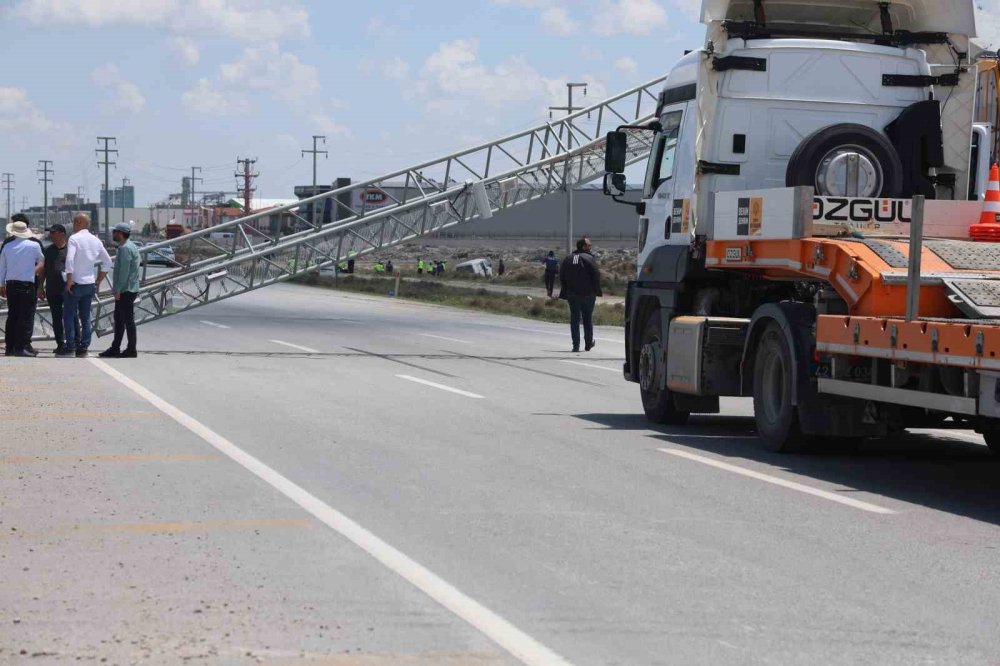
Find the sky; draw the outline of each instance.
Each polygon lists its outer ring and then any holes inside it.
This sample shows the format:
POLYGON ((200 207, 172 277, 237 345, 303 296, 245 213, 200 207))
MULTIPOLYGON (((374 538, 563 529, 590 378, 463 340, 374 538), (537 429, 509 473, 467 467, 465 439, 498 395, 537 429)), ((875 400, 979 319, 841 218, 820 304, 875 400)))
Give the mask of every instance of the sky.
MULTIPOLYGON (((236 192, 236 158, 257 158, 257 197, 289 198, 295 185, 312 183, 312 160, 300 152, 312 146, 311 135, 325 135, 328 157, 319 156, 318 179, 323 184, 343 175, 360 181, 544 122, 548 106, 566 105, 566 81, 587 81, 590 102, 665 74, 685 50, 703 44, 703 28, 696 22, 701 0, 439 0, 419 2, 320 0, 0 0, 0 172, 14 173, 14 209, 42 204, 38 160, 53 160, 50 196, 83 188, 91 200, 98 198, 104 175, 95 152, 98 136, 117 136, 117 164, 110 172, 113 187, 126 177, 136 188, 137 205, 149 204, 180 190, 180 180, 194 166, 202 167, 198 189, 236 192)), ((982 23, 1000 34, 1000 0, 982 0, 982 23)))

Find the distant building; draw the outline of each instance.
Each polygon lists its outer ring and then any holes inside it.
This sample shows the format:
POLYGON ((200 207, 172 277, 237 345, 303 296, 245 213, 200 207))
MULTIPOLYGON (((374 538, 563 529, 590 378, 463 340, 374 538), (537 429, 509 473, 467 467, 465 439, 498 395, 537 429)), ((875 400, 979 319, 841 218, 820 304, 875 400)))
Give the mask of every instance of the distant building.
POLYGON ((106 206, 110 208, 135 208, 135 192, 133 186, 125 186, 120 188, 116 188, 110 191, 110 198, 109 191, 102 189, 100 197, 100 205, 102 208, 106 206))
POLYGON ((55 207, 64 207, 79 206, 85 203, 85 199, 76 193, 68 193, 60 197, 53 198, 51 205, 55 207))

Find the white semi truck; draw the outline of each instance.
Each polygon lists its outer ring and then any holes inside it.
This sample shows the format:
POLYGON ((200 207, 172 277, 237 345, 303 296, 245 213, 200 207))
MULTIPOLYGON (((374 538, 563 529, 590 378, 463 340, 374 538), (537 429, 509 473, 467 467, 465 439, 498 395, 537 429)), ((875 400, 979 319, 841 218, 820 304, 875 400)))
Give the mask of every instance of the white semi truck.
POLYGON ((977 49, 974 0, 704 0, 701 15, 708 31, 705 47, 686 54, 673 68, 660 97, 656 121, 645 127, 624 127, 608 135, 605 192, 639 213, 639 269, 627 295, 625 378, 638 383, 646 416, 654 422, 681 424, 693 413, 716 413, 721 396, 753 396, 758 433, 771 450, 792 451, 820 438, 860 438, 933 423, 948 416, 966 419, 996 448, 1000 443, 1000 245, 968 241, 970 225, 979 223, 990 165, 997 160, 997 56, 977 49), (625 164, 634 134, 656 134, 639 203, 625 202, 625 164))

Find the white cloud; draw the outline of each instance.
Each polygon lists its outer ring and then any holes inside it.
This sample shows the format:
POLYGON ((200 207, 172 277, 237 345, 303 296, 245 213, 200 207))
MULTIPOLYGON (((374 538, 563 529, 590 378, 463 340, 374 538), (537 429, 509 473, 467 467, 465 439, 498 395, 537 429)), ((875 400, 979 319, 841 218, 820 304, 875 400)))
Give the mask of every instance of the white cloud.
POLYGON ((625 77, 629 79, 633 79, 637 78, 638 72, 638 64, 632 57, 624 56, 617 59, 614 63, 615 69, 625 77))
POLYGON ((351 136, 352 134, 349 128, 336 122, 332 116, 320 113, 315 113, 309 115, 305 120, 309 125, 328 137, 339 137, 346 138, 351 136))
POLYGON ((168 41, 171 48, 180 58, 183 63, 189 66, 197 65, 200 61, 200 50, 198 45, 194 40, 181 36, 177 36, 168 41))
POLYGON ((189 111, 201 114, 216 116, 225 116, 244 109, 245 105, 240 97, 233 95, 229 95, 218 89, 206 78, 200 78, 196 85, 182 94, 182 103, 189 111))
POLYGON ((82 24, 92 27, 115 25, 131 25, 157 27, 187 36, 196 35, 209 38, 223 37, 246 42, 278 40, 293 36, 309 34, 309 17, 307 11, 293 1, 282 0, 88 0, 19 0, 14 6, 12 15, 16 18, 40 25, 62 24, 76 26, 82 24))
POLYGON ((395 79, 404 79, 408 76, 410 69, 409 64, 397 56, 390 60, 382 64, 382 73, 386 78, 395 79))
POLYGON ((607 36, 620 35, 650 35, 654 29, 667 23, 667 11, 655 0, 601 0, 601 5, 595 13, 593 19, 593 31, 598 34, 607 36))
POLYGON ((107 112, 114 112, 123 111, 133 113, 140 113, 146 105, 146 100, 136 84, 124 79, 117 65, 109 63, 95 69, 92 73, 92 80, 98 86, 111 91, 112 95, 106 106, 107 112))
POLYGON ((544 9, 540 16, 540 22, 544 29, 551 34, 562 36, 567 36, 576 32, 579 26, 577 22, 571 18, 568 10, 565 7, 557 6, 544 9))
POLYGON ((474 100, 490 106, 496 106, 550 98, 552 91, 558 88, 560 81, 544 77, 528 65, 523 58, 514 57, 500 64, 488 66, 478 61, 478 42, 474 40, 456 40, 441 44, 438 50, 426 59, 414 88, 415 94, 423 100, 428 108, 459 100, 474 100))
POLYGON ((171 15, 178 10, 178 0, 145 0, 141 2, 116 2, 112 0, 22 0, 14 6, 13 16, 37 24, 61 23, 72 24, 82 24, 93 27, 122 24, 153 25, 167 21, 171 15))
POLYGON ((302 62, 295 54, 281 51, 276 43, 270 43, 260 47, 251 47, 244 49, 241 59, 237 62, 222 64, 220 68, 220 81, 223 86, 239 90, 249 89, 270 92, 276 97, 294 103, 303 102, 318 93, 321 88, 318 69, 302 62))
POLYGON ((8 87, 0 87, 0 131, 16 136, 26 132, 46 132, 54 129, 55 123, 46 118, 30 99, 26 91, 22 88, 8 87))
POLYGON ((396 36, 401 31, 397 24, 388 22, 382 15, 375 15, 370 18, 366 28, 366 36, 373 38, 384 38, 396 36))

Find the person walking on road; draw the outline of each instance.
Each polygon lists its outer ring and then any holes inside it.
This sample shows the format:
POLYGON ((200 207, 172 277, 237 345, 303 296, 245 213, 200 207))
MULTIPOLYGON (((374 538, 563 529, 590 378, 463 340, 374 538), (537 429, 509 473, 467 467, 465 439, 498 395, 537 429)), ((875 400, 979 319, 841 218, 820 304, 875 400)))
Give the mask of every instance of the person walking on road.
POLYGON ((130 239, 131 229, 128 224, 121 223, 114 226, 113 239, 118 248, 114 261, 112 288, 115 301, 114 318, 114 337, 111 347, 98 355, 104 358, 136 358, 137 352, 136 327, 134 313, 134 306, 140 287, 140 258, 138 249, 130 239), (126 332, 128 343, 124 351, 120 347, 126 332))
POLYGON ((554 286, 559 270, 559 261, 556 257, 554 251, 550 251, 544 260, 545 270, 544 279, 548 297, 553 299, 554 286))
POLYGON ((60 357, 87 357, 92 337, 91 305, 98 289, 112 263, 110 257, 101 241, 89 232, 90 219, 88 215, 82 213, 73 218, 74 234, 68 239, 66 261, 66 295, 64 311, 65 348, 60 357), (74 322, 79 313, 81 324, 81 335, 77 339, 74 322), (99 263, 100 269, 95 268, 99 263))
POLYGON ((30 347, 37 305, 36 278, 44 266, 44 258, 40 244, 34 242, 32 233, 25 222, 19 221, 7 224, 6 232, 15 238, 0 251, 0 297, 7 299, 8 312, 5 329, 5 356, 32 357, 38 355, 30 347))
MULTIPOLYGON (((51 243, 44 251, 44 265, 38 289, 38 297, 49 304, 54 335, 57 345, 55 353, 60 354, 64 352, 65 348, 64 322, 65 284, 64 278, 68 239, 65 227, 60 224, 53 224, 48 231, 51 243)), ((74 321, 74 330, 79 329, 74 321)))
POLYGON ((600 273, 597 261, 591 252, 592 246, 589 238, 585 237, 577 241, 577 251, 564 259, 560 269, 561 289, 559 298, 568 301, 571 313, 571 334, 574 352, 580 352, 580 324, 582 319, 584 334, 585 350, 589 351, 595 347, 593 328, 593 315, 597 296, 603 296, 600 281, 600 273))

